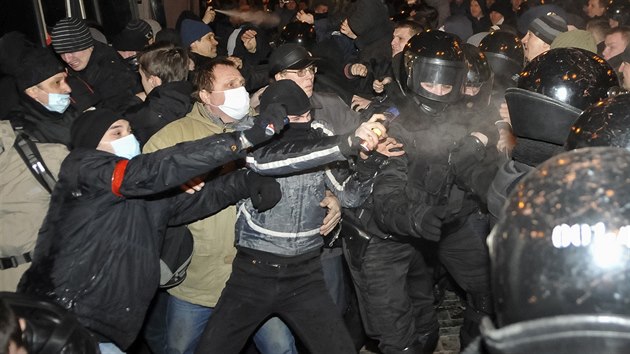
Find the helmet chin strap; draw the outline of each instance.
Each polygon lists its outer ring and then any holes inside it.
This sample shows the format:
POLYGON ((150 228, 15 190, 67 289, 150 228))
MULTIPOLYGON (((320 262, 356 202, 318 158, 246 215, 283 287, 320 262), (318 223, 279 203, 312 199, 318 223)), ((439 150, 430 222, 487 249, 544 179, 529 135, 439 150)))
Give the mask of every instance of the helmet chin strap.
POLYGON ((427 99, 417 95, 413 95, 413 100, 419 107, 423 112, 433 116, 437 116, 438 115, 445 111, 450 104, 433 101, 427 99), (431 104, 427 101, 431 101, 431 104))

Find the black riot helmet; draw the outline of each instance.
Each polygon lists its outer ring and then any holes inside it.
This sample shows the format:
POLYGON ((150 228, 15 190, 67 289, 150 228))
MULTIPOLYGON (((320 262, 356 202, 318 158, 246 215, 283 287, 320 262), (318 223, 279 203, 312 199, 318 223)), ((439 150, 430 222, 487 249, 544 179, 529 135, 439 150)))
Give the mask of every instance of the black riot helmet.
POLYGON ((310 50, 314 46, 316 42, 316 33, 313 25, 303 22, 299 21, 295 21, 287 24, 288 25, 284 26, 280 34, 280 44, 284 44, 291 43, 297 44, 305 48, 310 50))
POLYGON ((527 65, 519 75, 518 87, 507 89, 505 94, 514 134, 518 137, 534 139, 562 146, 567 138, 570 127, 584 109, 606 98, 608 89, 618 84, 615 72, 605 60, 590 51, 576 48, 556 48, 548 51, 538 56, 527 65))
POLYGON ((415 4, 403 4, 399 9, 399 13, 392 16, 392 21, 397 22, 404 20, 412 20, 422 25, 422 27, 429 29, 436 29, 438 26, 438 13, 437 9, 424 3, 417 3, 415 4))
POLYGON ((488 337, 497 342, 503 341, 503 353, 591 353, 595 352, 626 353, 629 345, 630 309, 630 210, 627 206, 630 199, 630 152, 624 149, 605 147, 590 147, 556 155, 525 176, 511 193, 505 206, 503 215, 489 236, 492 284, 495 303, 497 327, 505 329, 501 339, 500 330, 488 337), (519 343, 509 340, 509 336, 520 339, 519 343), (537 351, 532 348, 544 348, 537 351))
POLYGON ((571 128, 567 141, 565 145, 566 150, 570 150, 592 146, 611 146, 630 149, 630 94, 623 94, 608 99, 590 107, 581 114, 571 128))
POLYGON ((522 69, 524 64, 524 50, 520 38, 514 34, 506 31, 492 31, 482 39, 478 46, 482 53, 484 53, 497 80, 501 80, 504 85, 508 87, 515 86, 516 82, 515 77, 522 69))
POLYGON ((618 22, 618 26, 625 26, 630 25, 630 0, 610 0, 607 7, 606 13, 606 17, 613 20, 618 22))
POLYGON ((478 47, 468 43, 463 43, 462 45, 468 68, 465 84, 464 95, 464 100, 467 104, 480 105, 482 108, 488 106, 492 92, 494 75, 492 71, 485 55, 480 51, 478 47))
POLYGON ((407 95, 412 95, 418 104, 419 104, 430 112, 442 111, 449 104, 456 102, 462 97, 464 84, 468 70, 467 65, 460 41, 451 34, 435 30, 428 30, 414 35, 408 42, 403 50, 399 77, 401 86, 407 95), (451 87, 449 92, 441 95, 427 91, 427 85, 435 85, 438 84, 451 87))

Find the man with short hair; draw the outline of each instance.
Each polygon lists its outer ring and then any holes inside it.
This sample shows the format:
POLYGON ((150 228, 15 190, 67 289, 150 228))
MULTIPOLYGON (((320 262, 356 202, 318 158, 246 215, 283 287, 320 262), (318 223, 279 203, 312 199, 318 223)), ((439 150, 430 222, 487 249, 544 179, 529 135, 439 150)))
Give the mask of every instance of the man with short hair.
POLYGON ((630 27, 622 27, 624 26, 611 29, 607 34, 604 41, 605 47, 602 53, 603 58, 607 60, 612 67, 617 71, 621 63, 621 55, 624 51, 628 45, 630 41, 630 27))
MULTIPOLYGON (((422 26, 417 22, 409 20, 404 20, 396 24, 394 30, 392 43, 391 41, 393 67, 400 63, 400 56, 396 56, 402 52, 409 39, 423 30, 422 26)), ((373 90, 379 94, 383 93, 386 85, 392 82, 393 72, 389 72, 390 75, 378 80, 374 80, 373 85, 373 90)))
POLYGON ((407 43, 411 37, 423 30, 422 26, 418 23, 414 21, 409 20, 405 20, 396 24, 394 30, 393 34, 393 38, 391 42, 392 54, 392 58, 399 53, 401 53, 407 43))
MULTIPOLYGON (((207 321, 211 317, 220 295, 231 272, 232 264, 236 251, 234 247, 234 226, 236 222, 236 207, 229 206, 211 216, 187 225, 194 238, 194 249, 185 280, 180 284, 168 290, 167 327, 166 340, 168 352, 190 353, 195 350, 207 321)), ((183 117, 168 124, 151 136, 144 148, 144 152, 151 152, 172 146, 185 141, 191 141, 226 131, 230 132, 244 130, 253 124, 253 118, 247 114, 241 118, 235 106, 240 103, 248 109, 248 102, 243 95, 237 102, 230 102, 233 93, 225 93, 231 89, 242 93, 244 80, 232 61, 222 58, 214 58, 199 69, 193 80, 196 90, 194 94, 196 100, 191 111, 183 117), (211 94, 225 96, 222 102, 211 94), (226 112, 221 109, 222 104, 226 112)), ((292 334, 280 319, 273 317, 262 325, 254 335, 253 340, 261 354, 272 354, 279 353, 288 354, 297 352, 292 334)), ((237 168, 238 163, 230 163, 221 167, 217 174, 224 174, 237 168)), ((203 178, 198 178, 199 184, 192 182, 190 191, 201 190, 205 185, 203 178)))
POLYGON ((529 62, 539 55, 549 50, 553 41, 558 34, 568 31, 568 28, 565 20, 561 17, 555 14, 547 14, 532 21, 529 26, 527 34, 521 39, 524 49, 526 62, 529 62))
POLYGON ((145 101, 128 109, 123 116, 134 126, 134 133, 143 146, 153 134, 169 123, 186 115, 192 107, 191 94, 193 90, 192 84, 188 81, 188 55, 186 50, 168 43, 157 43, 147 47, 138 56, 139 73, 141 77, 141 82, 146 96, 145 101))
POLYGON ((134 95, 140 91, 139 77, 125 65, 122 59, 114 49, 93 39, 85 22, 79 18, 68 17, 58 21, 51 31, 52 43, 54 50, 68 66, 68 75, 77 77, 91 86, 101 100, 95 106, 120 111, 137 102, 134 95))

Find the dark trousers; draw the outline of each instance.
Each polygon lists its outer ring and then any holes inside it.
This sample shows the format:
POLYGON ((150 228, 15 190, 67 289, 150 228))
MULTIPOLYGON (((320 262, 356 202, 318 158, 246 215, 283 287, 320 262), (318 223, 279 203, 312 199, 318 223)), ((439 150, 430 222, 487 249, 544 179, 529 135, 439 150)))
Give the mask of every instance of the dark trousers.
POLYGON ((419 336, 433 329, 438 326, 436 314, 433 308, 433 297, 432 288, 433 278, 432 273, 426 265, 420 252, 412 245, 408 243, 402 243, 373 237, 368 246, 360 270, 349 264, 355 286, 366 334, 379 342, 379 348, 384 354, 399 353, 406 347, 412 345, 419 336))
POLYGON ((332 300, 324 282, 319 255, 295 265, 286 257, 277 257, 277 262, 267 257, 265 262, 258 262, 238 251, 234 261, 232 273, 222 293, 219 301, 197 348, 197 353, 237 354, 257 327, 272 314, 279 316, 293 331, 296 336, 300 338, 311 354, 342 354, 355 353, 356 350, 340 315, 332 300))
POLYGON ((402 243, 373 237, 368 246, 360 268, 349 265, 355 286, 366 332, 370 337, 379 341, 379 349, 385 354, 400 353, 402 349, 413 344, 419 337, 435 328, 438 324, 434 307, 433 284, 433 266, 425 261, 437 258, 446 268, 461 288, 470 294, 485 294, 490 292, 489 275, 489 259, 482 235, 486 218, 473 213, 460 229, 449 234, 443 235, 438 244, 417 239, 410 243, 402 243))

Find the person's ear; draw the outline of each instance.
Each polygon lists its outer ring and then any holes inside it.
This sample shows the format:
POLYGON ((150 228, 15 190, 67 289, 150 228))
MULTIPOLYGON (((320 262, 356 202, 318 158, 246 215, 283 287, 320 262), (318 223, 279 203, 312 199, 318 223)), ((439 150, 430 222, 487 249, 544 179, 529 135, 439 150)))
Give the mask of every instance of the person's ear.
POLYGON ((205 104, 212 104, 211 99, 210 93, 207 90, 203 89, 201 90, 200 90, 198 95, 201 100, 202 103, 205 104))
POLYGON ((26 329, 26 320, 23 318, 18 318, 18 322, 20 327, 22 331, 25 331, 26 329))
POLYGON ((162 80, 158 77, 154 75, 152 75, 149 77, 149 81, 153 87, 154 88, 162 85, 162 80))
POLYGON ((25 94, 34 99, 37 99, 36 94, 39 89, 37 86, 32 86, 24 90, 25 94))

